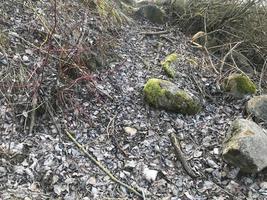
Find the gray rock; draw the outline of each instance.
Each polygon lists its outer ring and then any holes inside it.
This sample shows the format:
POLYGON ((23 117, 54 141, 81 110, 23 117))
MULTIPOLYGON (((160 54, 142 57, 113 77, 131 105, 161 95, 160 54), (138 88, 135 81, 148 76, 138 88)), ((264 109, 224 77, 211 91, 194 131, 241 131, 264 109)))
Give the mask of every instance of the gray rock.
POLYGON ((164 23, 166 17, 164 11, 157 6, 155 5, 146 5, 142 6, 136 11, 135 16, 143 18, 145 18, 153 23, 157 23, 160 24, 164 23))
POLYGON ((144 176, 147 181, 151 181, 151 182, 155 181, 157 177, 158 171, 150 169, 146 167, 147 168, 144 168, 143 172, 144 176))
POLYGON ((223 144, 223 152, 222 154, 225 161, 235 166, 240 168, 241 171, 251 173, 258 172, 267 167, 267 155, 266 157, 267 149, 267 134, 264 129, 263 129, 254 122, 249 120, 243 119, 236 119, 232 124, 228 131, 227 136, 223 144))
POLYGON ((224 82, 223 86, 224 90, 230 94, 234 97, 238 98, 242 98, 247 95, 255 94, 256 92, 256 85, 251 81, 249 77, 244 74, 232 74, 224 80, 224 82))
POLYGON ((148 80, 144 87, 144 93, 146 101, 151 105, 157 108, 161 108, 167 110, 173 111, 179 113, 192 115, 198 113, 201 109, 201 104, 198 98, 191 93, 184 90, 178 88, 174 83, 164 80, 152 78, 148 80))
POLYGON ((267 95, 263 95, 259 96, 256 96, 250 99, 247 104, 246 109, 248 113, 252 115, 258 119, 262 120, 266 122, 267 122, 267 95))

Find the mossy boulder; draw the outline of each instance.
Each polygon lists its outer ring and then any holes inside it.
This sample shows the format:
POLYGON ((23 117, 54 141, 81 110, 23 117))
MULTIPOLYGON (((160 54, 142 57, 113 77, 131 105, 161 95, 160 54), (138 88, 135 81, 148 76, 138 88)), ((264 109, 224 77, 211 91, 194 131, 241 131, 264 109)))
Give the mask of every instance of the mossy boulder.
POLYGON ((161 62, 162 67, 164 71, 170 78, 174 78, 176 76, 175 63, 176 62, 178 58, 178 54, 174 53, 173 53, 169 55, 161 62))
POLYGON ((263 129, 254 122, 249 120, 243 119, 236 119, 231 125, 227 133, 227 135, 223 144, 222 155, 225 161, 235 166, 240 168, 241 171, 249 173, 253 173, 258 172, 262 170, 267 167, 267 158, 266 154, 267 150, 267 136, 265 130, 263 129))
POLYGON ((170 111, 171 111, 183 114, 192 115, 198 113, 201 109, 201 104, 199 100, 196 96, 191 93, 184 90, 178 88, 174 83, 165 80, 153 78, 148 80, 144 87, 144 92, 145 100, 152 106, 170 111))
POLYGON ((257 119, 262 121, 267 122, 267 95, 259 95, 261 96, 256 96, 252 98, 247 102, 246 109, 247 113, 251 115, 257 119))
POLYGON ((224 80, 224 82, 223 87, 225 91, 229 93, 233 96, 237 98, 241 98, 247 95, 255 94, 256 92, 256 85, 251 81, 249 77, 244 74, 233 74, 224 80))
POLYGON ((166 16, 165 12, 162 9, 155 5, 146 5, 139 7, 135 14, 136 17, 139 17, 144 18, 152 22, 153 23, 161 24, 165 22, 166 16))

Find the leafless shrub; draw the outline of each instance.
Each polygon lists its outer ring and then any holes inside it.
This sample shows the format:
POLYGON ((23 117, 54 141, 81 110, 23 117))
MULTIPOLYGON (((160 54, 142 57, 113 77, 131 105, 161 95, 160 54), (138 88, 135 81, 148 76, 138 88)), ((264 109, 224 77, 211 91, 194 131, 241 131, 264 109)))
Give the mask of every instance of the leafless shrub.
POLYGON ((259 71, 262 69, 267 53, 267 39, 266 35, 267 31, 267 21, 266 2, 262 0, 231 0, 227 1, 223 0, 215 0, 211 1, 207 0, 191 0, 185 1, 175 0, 170 8, 170 11, 172 15, 172 22, 180 27, 185 32, 191 34, 195 34, 201 30, 206 34, 202 36, 205 37, 205 44, 209 51, 215 54, 220 55, 223 57, 231 50, 234 45, 241 42, 241 43, 238 47, 234 49, 233 54, 235 60, 238 67, 246 67, 246 65, 252 66, 259 71))
POLYGON ((89 91, 94 91, 94 74, 96 70, 100 70, 107 67, 107 61, 112 54, 112 49, 116 42, 108 30, 109 26, 107 24, 103 25, 103 20, 97 8, 97 1, 86 1, 86 6, 82 6, 81 1, 66 1, 56 0, 32 2, 34 1, 16 1, 16 6, 12 0, 8 0, 0 5, 0 11, 5 9, 5 13, 0 24, 0 43, 1 59, 4 62, 0 69, 0 96, 4 98, 6 107, 12 107, 15 118, 20 117, 25 125, 30 124, 34 124, 35 115, 44 113, 46 109, 45 105, 50 104, 56 108, 65 109, 63 108, 74 109, 74 97, 79 94, 82 87, 87 87, 89 91))

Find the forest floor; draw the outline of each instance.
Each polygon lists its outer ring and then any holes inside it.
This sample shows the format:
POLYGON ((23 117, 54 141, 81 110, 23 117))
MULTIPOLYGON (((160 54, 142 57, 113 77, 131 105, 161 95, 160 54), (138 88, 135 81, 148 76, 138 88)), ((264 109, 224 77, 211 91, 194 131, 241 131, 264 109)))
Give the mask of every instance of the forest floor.
MULTIPOLYGON (((221 199, 266 199, 266 174, 241 174, 238 169, 228 165, 222 159, 221 155, 222 143, 231 122, 238 117, 245 117, 244 110, 245 100, 233 100, 222 94, 217 88, 217 84, 220 80, 211 65, 209 57, 202 51, 191 46, 188 38, 179 31, 163 25, 156 25, 143 21, 137 21, 133 24, 123 26, 112 35, 118 39, 112 52, 120 58, 109 64, 107 68, 95 71, 90 76, 90 91, 87 84, 68 85, 66 91, 70 93, 63 98, 66 103, 65 108, 56 108, 58 104, 44 113, 36 117, 33 131, 29 132, 27 120, 31 112, 30 106, 24 106, 22 111, 15 106, 23 103, 23 98, 28 95, 17 95, 8 90, 6 86, 1 86, 0 106, 0 199, 84 199, 138 199, 138 197, 122 186, 115 183, 89 159, 66 135, 66 131, 71 132, 78 142, 117 178, 141 191, 144 199, 221 199), (157 78, 168 79, 161 67, 160 62, 166 56, 176 51, 181 56, 177 69, 178 75, 172 81, 181 88, 191 91, 201 97, 203 104, 203 110, 198 114, 191 117, 152 108, 145 103, 142 90, 144 85, 149 78, 157 78), (175 132, 181 143, 181 147, 189 164, 199 177, 190 177, 176 159, 168 136, 169 132, 175 132), (154 34, 160 31, 168 31, 163 34, 154 34)), ((12 48, 5 51, 1 50, 1 70, 18 60, 27 67, 38 60, 34 47, 25 45, 23 38, 30 37, 20 29, 24 20, 28 22, 29 13, 24 15, 19 12, 21 18, 10 19, 6 25, 2 24, 3 30, 7 30, 10 37, 21 39, 14 39, 12 48), (16 49, 21 47, 20 54, 16 49)), ((56 72, 47 73, 47 79, 52 80, 56 72)))

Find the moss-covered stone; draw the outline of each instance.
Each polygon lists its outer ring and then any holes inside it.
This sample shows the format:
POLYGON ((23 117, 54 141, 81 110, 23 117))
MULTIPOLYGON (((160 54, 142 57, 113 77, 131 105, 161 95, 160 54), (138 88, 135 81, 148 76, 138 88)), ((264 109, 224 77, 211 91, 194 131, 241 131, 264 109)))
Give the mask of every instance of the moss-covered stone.
POLYGON ((148 80, 144 87, 144 92, 145 100, 152 106, 179 113, 186 114, 190 115, 198 113, 201 109, 201 105, 199 99, 189 92, 187 92, 184 90, 179 89, 176 85, 168 81, 159 79, 158 79, 153 78, 148 80))
POLYGON ((176 72, 174 68, 174 62, 177 61, 178 58, 178 54, 174 53, 173 53, 169 55, 161 62, 162 67, 164 71, 170 78, 174 78, 176 76, 176 72))
POLYGON ((244 74, 233 74, 224 80, 224 82, 223 87, 226 92, 228 92, 235 97, 240 98, 244 97, 243 96, 256 93, 256 85, 251 81, 249 77, 244 74))

